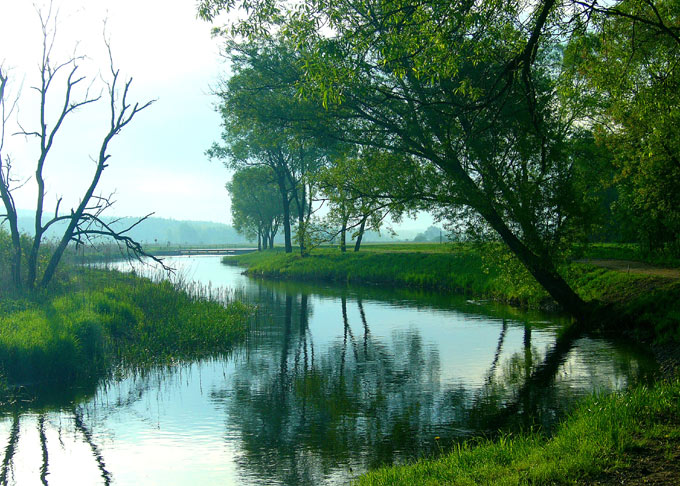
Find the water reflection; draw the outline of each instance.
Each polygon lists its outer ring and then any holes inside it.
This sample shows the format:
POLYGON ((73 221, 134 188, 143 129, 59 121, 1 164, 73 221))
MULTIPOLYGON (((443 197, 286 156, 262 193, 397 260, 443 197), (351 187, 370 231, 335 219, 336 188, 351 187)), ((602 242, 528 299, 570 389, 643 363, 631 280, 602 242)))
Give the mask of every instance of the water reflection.
POLYGON ((33 484, 37 478, 42 485, 55 484, 97 484, 111 485, 111 476, 90 430, 83 420, 82 410, 74 408, 71 412, 62 411, 57 414, 50 412, 29 413, 21 414, 15 411, 6 422, 10 424, 0 474, 0 484, 5 485, 33 484), (53 481, 56 472, 57 482, 53 481), (70 469, 65 476, 65 469, 70 469))
MULTIPOLYGON (((539 427, 548 432, 569 403, 596 385, 609 390, 640 374, 632 356, 619 354, 605 343, 597 343, 567 333, 554 340, 551 333, 533 331, 530 324, 503 319, 481 323, 497 331, 493 354, 477 387, 463 382, 442 384, 442 360, 438 341, 425 337, 418 326, 394 327, 389 334, 372 332, 361 297, 348 298, 347 293, 336 294, 335 303, 341 318, 314 328, 334 336, 325 346, 316 345, 309 324, 312 308, 308 293, 277 292, 272 285, 267 312, 272 318, 263 317, 259 323, 259 339, 244 362, 236 366, 231 384, 212 393, 213 401, 223 407, 228 418, 227 429, 235 431, 242 441, 239 463, 251 478, 284 484, 314 484, 342 482, 359 471, 435 453, 438 449, 434 437, 447 444, 475 434, 490 434, 507 427, 539 427), (583 358, 606 351, 607 360, 583 358), (503 352, 509 334, 513 334, 509 352, 503 352), (350 317, 351 306, 357 311, 350 317)), ((458 357, 446 356, 449 368, 458 357)))
POLYGON ((336 337, 320 349, 316 346, 309 324, 311 309, 308 295, 284 294, 279 301, 272 299, 273 316, 282 316, 282 326, 274 319, 260 322, 260 336, 271 338, 270 345, 263 346, 261 341, 245 362, 237 366, 230 386, 213 391, 212 399, 224 409, 229 419, 227 427, 238 431, 242 444, 239 462, 252 477, 289 484, 316 484, 344 478, 353 470, 361 470, 393 460, 396 456, 408 457, 421 446, 423 434, 436 419, 434 400, 440 389, 439 376, 440 363, 436 348, 426 346, 417 330, 395 330, 387 343, 372 337, 361 300, 353 302, 359 309, 360 323, 351 323, 347 312, 348 302, 345 296, 340 297, 340 319, 337 323, 336 337))
POLYGON ((547 432, 570 402, 593 389, 616 389, 652 370, 644 354, 618 345, 568 334, 556 336, 557 326, 538 314, 519 314, 516 309, 430 294, 362 287, 349 289, 254 281, 240 275, 238 270, 216 265, 213 275, 205 268, 196 274, 212 275, 213 284, 229 282, 259 306, 248 341, 228 359, 222 357, 174 367, 149 369, 115 379, 82 396, 19 405, 0 420, 0 438, 5 444, 0 484, 217 484, 230 481, 240 484, 343 484, 364 470, 437 453, 436 436, 443 447, 475 434, 491 434, 508 427, 539 427, 547 432))

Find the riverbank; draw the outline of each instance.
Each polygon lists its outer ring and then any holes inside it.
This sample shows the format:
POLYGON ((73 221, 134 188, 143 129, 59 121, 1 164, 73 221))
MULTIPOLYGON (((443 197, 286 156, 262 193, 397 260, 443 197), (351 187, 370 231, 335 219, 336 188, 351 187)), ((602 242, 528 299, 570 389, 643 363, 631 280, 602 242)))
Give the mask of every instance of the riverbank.
MULTIPOLYGON (((438 245, 365 245, 361 252, 342 253, 335 249, 317 249, 304 259, 296 254, 286 254, 280 251, 269 251, 224 258, 223 263, 245 266, 249 275, 269 278, 375 284, 428 289, 492 299, 529 308, 556 309, 555 303, 514 258, 502 250, 491 245, 484 247, 466 244, 438 245)), ((599 310, 590 327, 594 331, 626 333, 639 340, 662 342, 680 342, 680 279, 652 274, 637 273, 604 268, 585 261, 576 261, 564 266, 561 270, 566 279, 580 296, 599 310)), ((600 247, 598 257, 605 253, 600 247)))
MULTIPOLYGON (((388 485, 493 484, 675 484, 680 482, 680 384, 677 378, 677 343, 680 339, 680 280, 649 272, 630 272, 625 268, 604 268, 590 262, 572 262, 561 270, 582 298, 600 307, 601 327, 619 333, 624 330, 633 337, 653 342, 663 373, 657 382, 649 386, 642 385, 610 395, 596 395, 581 402, 561 424, 555 434, 549 437, 533 432, 506 435, 494 440, 476 440, 463 444, 446 444, 436 437, 431 438, 443 455, 411 464, 380 469, 357 478, 356 484, 362 486, 388 485)), ((372 248, 368 246, 361 252, 345 254, 329 249, 314 252, 306 258, 275 252, 265 252, 225 259, 227 263, 248 266, 249 275, 286 279, 366 283, 424 288, 487 297, 532 307, 545 305, 547 295, 517 269, 515 262, 484 254, 478 247, 462 245, 448 252, 426 245, 402 245, 392 248, 382 245, 372 248)), ((606 257, 607 253, 599 249, 598 258, 606 257)))
POLYGON ((0 371, 5 395, 20 388, 28 389, 70 385, 94 381, 119 368, 140 368, 150 364, 172 363, 230 351, 231 345, 245 337, 247 320, 252 311, 250 307, 233 299, 225 304, 214 301, 208 289, 185 287, 166 281, 156 282, 130 274, 111 270, 75 269, 65 271, 65 276, 47 292, 31 295, 4 295, 0 301, 0 371))
POLYGON ((592 397, 582 402, 560 426, 554 435, 548 438, 536 433, 503 436, 495 441, 480 440, 459 445, 438 444, 445 453, 435 459, 418 461, 412 464, 379 469, 368 473, 357 479, 356 486, 444 485, 596 484, 601 485, 634 484, 680 484, 680 380, 659 381, 650 387, 640 386, 626 392, 592 397))

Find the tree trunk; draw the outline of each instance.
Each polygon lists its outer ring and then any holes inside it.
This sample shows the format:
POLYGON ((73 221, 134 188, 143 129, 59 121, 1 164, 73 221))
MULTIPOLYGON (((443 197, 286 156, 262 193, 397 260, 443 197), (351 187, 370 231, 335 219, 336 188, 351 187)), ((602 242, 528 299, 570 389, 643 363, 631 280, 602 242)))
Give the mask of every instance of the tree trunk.
POLYGON ((468 200, 468 205, 477 211, 498 234, 508 247, 537 281, 563 309, 579 320, 583 319, 587 314, 588 306, 574 291, 559 274, 551 261, 536 254, 516 236, 508 226, 482 191, 456 160, 443 162, 440 158, 436 163, 455 180, 461 184, 468 200))
POLYGON ((277 174, 277 182, 282 199, 283 211, 284 242, 285 248, 285 253, 292 253, 291 227, 290 226, 290 201, 288 198, 288 191, 286 187, 286 178, 285 174, 277 174))
POLYGON ((574 291, 558 273, 551 262, 545 260, 536 255, 523 243, 517 238, 502 220, 495 210, 491 209, 481 214, 508 246, 537 281, 562 308, 578 319, 584 318, 587 313, 587 305, 574 291))
POLYGON ((298 228, 300 251, 301 256, 304 256, 305 251, 306 247, 305 248, 306 231, 307 227, 305 223, 305 211, 306 193, 305 191, 306 187, 303 182, 302 187, 302 194, 299 198, 296 191, 296 199, 298 211, 298 228))
POLYGON ((263 249, 265 250, 269 248, 269 244, 270 238, 269 236, 271 231, 271 226, 267 225, 265 225, 263 232, 263 249))
POLYGON ((340 251, 344 253, 346 252, 346 235, 347 231, 346 224, 344 222, 340 233, 340 251))
POLYGON ((22 288, 21 271, 22 251, 20 234, 18 228, 17 216, 11 196, 4 185, 4 180, 0 180, 0 190, 7 214, 7 219, 9 223, 13 251, 11 272, 13 285, 18 290, 22 288))
POLYGON ((12 231, 12 236, 13 248, 14 252, 12 264, 12 279, 15 287, 18 291, 22 288, 21 269, 22 253, 20 236, 17 231, 12 231))
POLYGON ((42 228, 36 223, 36 230, 27 263, 27 286, 30 290, 34 288, 37 275, 38 256, 42 238, 42 228))
POLYGON ((357 238, 355 243, 354 252, 358 252, 360 249, 361 244, 364 232, 365 226, 368 216, 364 216, 364 217, 361 222, 357 238))

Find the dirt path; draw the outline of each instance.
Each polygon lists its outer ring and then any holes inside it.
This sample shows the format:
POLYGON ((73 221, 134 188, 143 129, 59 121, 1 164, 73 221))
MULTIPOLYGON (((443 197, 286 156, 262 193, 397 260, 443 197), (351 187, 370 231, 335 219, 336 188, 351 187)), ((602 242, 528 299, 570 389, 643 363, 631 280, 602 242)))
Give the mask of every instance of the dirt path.
POLYGON ((585 263, 614 270, 630 273, 656 276, 668 278, 680 279, 680 268, 667 268, 655 266, 641 262, 625 260, 603 259, 588 259, 586 260, 577 260, 578 263, 585 263))

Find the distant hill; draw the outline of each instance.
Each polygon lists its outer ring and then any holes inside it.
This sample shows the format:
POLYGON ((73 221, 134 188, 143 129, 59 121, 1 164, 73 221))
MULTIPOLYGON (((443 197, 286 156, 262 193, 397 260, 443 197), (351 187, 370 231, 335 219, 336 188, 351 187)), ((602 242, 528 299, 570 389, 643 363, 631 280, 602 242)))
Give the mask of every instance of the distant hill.
MULTIPOLYGON (((181 221, 170 219, 150 217, 131 230, 128 235, 140 242, 150 244, 196 245, 237 244, 245 243, 248 241, 230 226, 225 224, 201 221, 181 221)), ((34 215, 29 211, 21 210, 19 214, 19 228, 21 232, 28 234, 34 234, 34 215)), ((54 225, 47 233, 47 238, 55 238, 61 236, 65 228, 65 223, 54 225)), ((115 223, 114 228, 120 230, 134 223, 139 218, 126 217, 115 223)), ((106 217, 102 219, 108 223, 118 218, 106 217)))
MULTIPOLYGON (((214 222, 178 220, 154 217, 150 217, 131 230, 128 235, 140 243, 163 245, 208 245, 252 243, 238 233, 229 225, 214 222)), ((392 236, 386 231, 379 233, 372 231, 367 231, 364 236, 363 242, 386 242, 407 241, 415 236, 419 232, 412 230, 400 230, 398 236, 392 236)), ((31 211, 19 210, 19 228, 22 233, 34 234, 34 217, 31 211)), ((60 237, 63 233, 66 223, 54 225, 47 233, 47 239, 60 237)), ((113 226, 120 230, 134 223, 139 218, 129 217, 124 217, 113 226)), ((281 229, 275 239, 277 245, 283 245, 283 235, 281 229)), ((118 218, 104 217, 103 220, 108 223, 118 218)))

